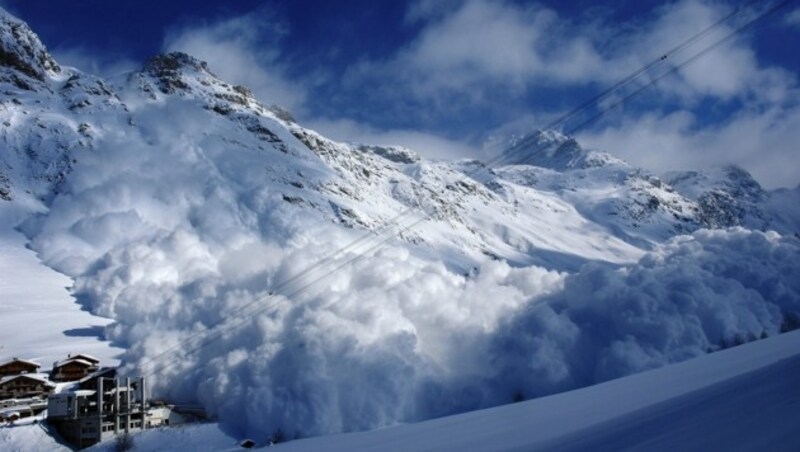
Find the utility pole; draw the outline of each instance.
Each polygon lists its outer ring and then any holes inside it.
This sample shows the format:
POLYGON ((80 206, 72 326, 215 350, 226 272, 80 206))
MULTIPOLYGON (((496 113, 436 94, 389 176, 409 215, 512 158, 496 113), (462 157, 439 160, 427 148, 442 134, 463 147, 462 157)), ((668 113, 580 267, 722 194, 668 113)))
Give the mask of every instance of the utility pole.
POLYGON ((119 434, 120 425, 119 424, 120 403, 119 390, 119 380, 115 377, 114 406, 114 431, 115 435, 119 434))
POLYGON ((125 382, 126 380, 126 389, 125 393, 126 401, 125 407, 126 411, 125 424, 125 433, 127 436, 130 432, 130 428, 131 418, 130 420, 131 412, 131 387, 130 378, 126 376, 125 382))
POLYGON ((147 419, 147 412, 145 386, 145 376, 141 376, 139 382, 140 391, 141 413, 141 426, 142 430, 146 429, 147 427, 146 423, 147 419))

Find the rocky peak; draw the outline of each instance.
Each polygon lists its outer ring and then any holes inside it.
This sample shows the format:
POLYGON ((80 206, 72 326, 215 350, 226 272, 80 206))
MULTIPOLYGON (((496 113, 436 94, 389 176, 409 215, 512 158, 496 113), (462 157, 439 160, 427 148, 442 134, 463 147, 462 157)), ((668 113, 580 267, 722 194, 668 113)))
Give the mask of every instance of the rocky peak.
POLYGON ((665 176, 669 184, 674 186, 680 192, 689 198, 696 199, 707 192, 714 190, 728 192, 738 198, 750 198, 757 200, 765 195, 765 191, 749 172, 735 165, 726 166, 698 171, 678 171, 668 172, 665 176))
POLYGON ((625 163, 604 152, 586 150, 573 138, 551 130, 538 130, 533 133, 513 140, 508 148, 504 151, 502 159, 497 163, 501 165, 532 165, 552 169, 558 171, 563 171, 575 169, 583 169, 601 166, 614 162, 622 164, 625 163))
POLYGON ((207 63, 182 52, 173 52, 166 54, 158 55, 147 61, 140 72, 141 74, 149 76, 156 80, 159 90, 165 94, 170 94, 176 91, 185 91, 191 89, 185 77, 198 76, 216 79, 216 76, 210 72, 207 63))
POLYGON ((31 89, 30 85, 18 75, 43 82, 48 74, 60 73, 61 69, 57 63, 50 55, 36 34, 23 22, 9 14, 0 7, 0 69, 1 73, 0 80, 13 83, 21 89, 31 89))
POLYGON ((152 99, 158 98, 157 92, 168 95, 173 94, 205 99, 205 108, 227 116, 238 110, 252 106, 261 113, 267 110, 287 122, 295 122, 290 114, 278 107, 265 108, 258 103, 250 89, 243 86, 229 84, 219 79, 210 69, 206 62, 182 52, 173 52, 166 54, 158 55, 148 60, 140 71, 132 74, 129 80, 137 83, 141 90, 152 99))
POLYGON ((182 52, 170 52, 172 53, 163 54, 155 56, 145 63, 143 70, 155 76, 175 76, 186 70, 206 72, 210 74, 207 63, 194 57, 182 52))
POLYGON ((412 150, 401 146, 388 146, 366 145, 359 145, 357 149, 362 152, 371 153, 382 157, 387 160, 397 163, 406 164, 410 164, 418 162, 420 158, 418 154, 412 150))
POLYGON ((731 165, 699 171, 671 172, 666 175, 668 182, 682 195, 696 202, 700 210, 701 221, 708 227, 714 228, 719 227, 744 226, 755 229, 764 229, 768 227, 769 219, 762 206, 768 196, 766 192, 748 172, 737 166, 731 165))

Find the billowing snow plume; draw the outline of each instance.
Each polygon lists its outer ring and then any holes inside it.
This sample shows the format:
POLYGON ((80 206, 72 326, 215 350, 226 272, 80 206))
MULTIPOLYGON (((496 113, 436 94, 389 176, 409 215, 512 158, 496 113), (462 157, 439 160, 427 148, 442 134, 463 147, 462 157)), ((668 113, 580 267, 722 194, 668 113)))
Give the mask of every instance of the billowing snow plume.
POLYGON ((395 240, 314 284, 308 285, 361 253, 356 247, 326 261, 334 252, 369 233, 340 226, 285 199, 269 174, 303 173, 306 185, 331 176, 318 160, 231 144, 220 137, 232 131, 228 121, 209 122, 207 111, 182 111, 178 105, 161 114, 159 109, 138 115, 138 125, 115 136, 109 132, 96 152, 84 156, 46 215, 23 226, 45 262, 76 279, 74 293, 95 312, 116 319, 107 336, 130 349, 123 358, 127 372, 149 376, 154 396, 190 403, 199 401, 227 425, 251 435, 270 434, 279 427, 293 436, 372 428, 466 408, 448 382, 485 377, 482 349, 499 322, 527 302, 560 289, 563 274, 536 267, 518 268, 486 258, 466 271, 452 259, 442 261, 429 250, 395 240), (449 406, 431 404, 429 391, 435 391, 449 406), (304 271, 326 262, 317 273, 304 271), (281 168, 291 161, 292 171, 281 168))
POLYGON ((578 273, 567 278, 564 290, 510 319, 493 341, 491 355, 498 386, 525 398, 582 386, 661 366, 794 328, 800 315, 800 244, 796 238, 739 229, 698 231, 691 236, 677 237, 641 259, 637 265, 616 269, 589 263, 578 273))
MULTIPOLYGON (((107 147, 79 165, 48 215, 25 226, 46 262, 76 278, 75 292, 95 311, 117 319, 108 337, 130 348, 123 359, 127 372, 149 375, 154 395, 184 402, 200 402, 230 428, 251 436, 268 436, 280 429, 291 437, 374 428, 502 403, 584 385, 678 361, 742 341, 777 333, 788 313, 800 312, 800 248, 796 239, 740 229, 699 232, 674 239, 632 265, 619 268, 593 262, 571 277, 534 266, 519 268, 488 259, 466 273, 428 249, 394 241, 307 287, 326 272, 313 272, 291 284, 282 285, 365 234, 329 222, 282 200, 279 194, 265 188, 248 150, 228 151, 225 142, 210 137, 197 143, 164 132, 160 117, 139 126, 145 136, 107 147)), ((325 269, 333 269, 359 254, 354 250, 337 256, 325 269)), ((305 172, 325 172, 309 159, 305 172)))

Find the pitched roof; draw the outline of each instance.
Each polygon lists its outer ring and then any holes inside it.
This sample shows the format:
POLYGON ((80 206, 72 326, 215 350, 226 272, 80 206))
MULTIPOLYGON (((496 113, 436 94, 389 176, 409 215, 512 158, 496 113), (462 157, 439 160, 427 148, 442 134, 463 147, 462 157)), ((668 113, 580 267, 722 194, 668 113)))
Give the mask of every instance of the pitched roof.
POLYGON ((37 367, 37 368, 42 366, 40 364, 33 361, 28 360, 24 359, 20 359, 16 357, 12 359, 4 362, 0 362, 0 367, 17 362, 18 362, 30 365, 37 367))
POLYGON ((80 353, 81 354, 70 355, 66 358, 62 360, 58 361, 53 364, 53 367, 59 367, 71 361, 78 361, 82 362, 87 363, 93 366, 99 364, 100 360, 88 354, 80 353))
POLYGON ((112 373, 116 376, 116 367, 102 367, 79 380, 78 383, 84 383, 91 380, 96 378, 102 376, 112 373))
POLYGON ((69 358, 76 358, 83 359, 90 362, 95 363, 95 364, 100 362, 100 359, 97 358, 91 355, 83 353, 78 353, 80 354, 75 354, 70 356, 69 358))
POLYGON ((38 374, 21 374, 19 375, 7 376, 0 379, 0 385, 5 384, 11 381, 22 378, 27 379, 35 380, 45 384, 46 386, 50 386, 55 387, 55 384, 49 381, 46 375, 38 374))
POLYGON ((91 362, 83 359, 72 357, 73 358, 68 358, 59 362, 56 362, 53 367, 58 368, 71 363, 78 363, 83 365, 87 367, 91 367, 96 366, 96 363, 91 362))

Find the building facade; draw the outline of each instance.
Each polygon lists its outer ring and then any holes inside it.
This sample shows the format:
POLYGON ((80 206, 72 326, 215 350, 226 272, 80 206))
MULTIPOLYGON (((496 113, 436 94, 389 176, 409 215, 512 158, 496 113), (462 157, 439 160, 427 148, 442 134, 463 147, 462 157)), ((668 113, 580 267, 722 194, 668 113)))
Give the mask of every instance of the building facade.
POLYGON ((51 378, 52 381, 62 382, 77 381, 86 377, 99 369, 99 360, 89 355, 81 354, 76 355, 70 355, 64 360, 54 363, 51 378))
POLYGON ((47 380, 46 376, 37 374, 22 374, 20 375, 13 375, 0 378, 0 400, 7 399, 24 398, 37 397, 46 398, 55 389, 55 385, 47 380))
POLYGON ((32 361, 21 359, 15 357, 12 360, 0 363, 0 378, 10 376, 24 374, 33 374, 38 373, 38 371, 41 366, 37 363, 32 361))
POLYGON ((120 434, 140 430, 147 427, 147 405, 145 395, 145 379, 121 379, 98 376, 82 382, 81 386, 94 387, 94 389, 81 389, 52 395, 48 399, 48 423, 54 427, 64 439, 79 448, 87 447, 120 434))

